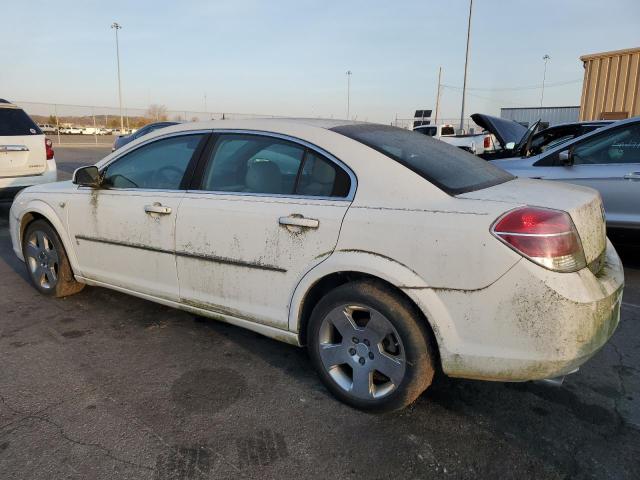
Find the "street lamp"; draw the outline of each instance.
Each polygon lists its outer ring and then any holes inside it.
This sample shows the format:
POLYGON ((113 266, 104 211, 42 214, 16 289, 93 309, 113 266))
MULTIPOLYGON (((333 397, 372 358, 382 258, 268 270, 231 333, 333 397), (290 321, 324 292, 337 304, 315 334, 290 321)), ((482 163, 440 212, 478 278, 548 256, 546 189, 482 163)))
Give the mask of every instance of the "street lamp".
POLYGON ((118 87, 119 101, 120 119, 121 127, 121 134, 124 130, 124 126, 122 110, 122 103, 121 82, 120 67, 119 54, 118 31, 123 27, 116 22, 112 22, 111 28, 115 30, 116 47, 117 61, 118 87))
POLYGON ((349 69, 346 73, 347 77, 347 120, 349 120, 350 116, 350 80, 352 73, 349 69))
POLYGON ((464 74, 463 86, 461 115, 460 124, 461 132, 464 128, 465 104, 466 91, 467 75, 467 71, 469 56, 469 50, 470 38, 471 26, 472 12, 473 0, 470 0, 468 21, 468 25, 466 47, 464 74))
POLYGON ((547 54, 545 54, 542 58, 544 61, 544 70, 543 77, 541 94, 540 107, 544 106, 543 105, 544 92, 546 76, 547 65, 548 61, 552 58, 547 54))

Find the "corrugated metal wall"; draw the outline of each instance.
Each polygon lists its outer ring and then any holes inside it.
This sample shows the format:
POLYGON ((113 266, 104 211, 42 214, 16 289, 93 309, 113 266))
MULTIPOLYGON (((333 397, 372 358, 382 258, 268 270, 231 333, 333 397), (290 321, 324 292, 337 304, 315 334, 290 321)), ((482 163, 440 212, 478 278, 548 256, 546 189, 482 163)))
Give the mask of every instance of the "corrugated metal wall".
POLYGON ((567 106, 563 107, 538 107, 526 108, 501 108, 500 118, 510 119, 520 123, 529 125, 539 120, 547 123, 551 126, 563 123, 576 122, 578 119, 580 108, 579 106, 567 106))
POLYGON ((626 118, 640 115, 640 48, 624 50, 581 56, 585 69, 581 101, 580 120, 593 120, 605 118, 626 118))

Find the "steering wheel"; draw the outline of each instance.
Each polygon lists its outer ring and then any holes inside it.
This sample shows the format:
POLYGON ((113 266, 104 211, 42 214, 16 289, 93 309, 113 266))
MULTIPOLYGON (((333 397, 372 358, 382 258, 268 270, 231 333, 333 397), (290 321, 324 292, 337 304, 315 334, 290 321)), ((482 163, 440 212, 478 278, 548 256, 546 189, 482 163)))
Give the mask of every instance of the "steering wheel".
POLYGON ((184 174, 183 170, 175 166, 170 165, 162 167, 156 171, 155 171, 153 176, 154 184, 163 187, 172 187, 177 188, 184 174))

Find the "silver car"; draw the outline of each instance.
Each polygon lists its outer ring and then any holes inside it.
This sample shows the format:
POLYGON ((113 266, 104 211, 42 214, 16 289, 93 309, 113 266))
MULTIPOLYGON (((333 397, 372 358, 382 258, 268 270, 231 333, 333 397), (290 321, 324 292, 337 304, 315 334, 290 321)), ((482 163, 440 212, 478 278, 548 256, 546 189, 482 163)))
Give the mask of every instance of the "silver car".
POLYGON ((640 116, 630 119, 620 121, 553 147, 537 155, 521 158, 495 160, 491 163, 517 176, 562 181, 591 187, 599 191, 603 200, 608 228, 640 232, 640 116))

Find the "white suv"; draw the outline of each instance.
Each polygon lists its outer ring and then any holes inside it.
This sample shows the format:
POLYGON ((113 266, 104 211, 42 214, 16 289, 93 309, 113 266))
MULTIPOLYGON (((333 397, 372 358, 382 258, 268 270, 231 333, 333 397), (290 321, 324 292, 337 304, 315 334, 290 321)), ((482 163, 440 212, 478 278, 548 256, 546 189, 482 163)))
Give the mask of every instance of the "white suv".
POLYGON ((28 186, 57 181, 57 172, 51 140, 47 139, 39 127, 21 108, 0 98, 0 200, 12 199, 19 190, 28 186))

